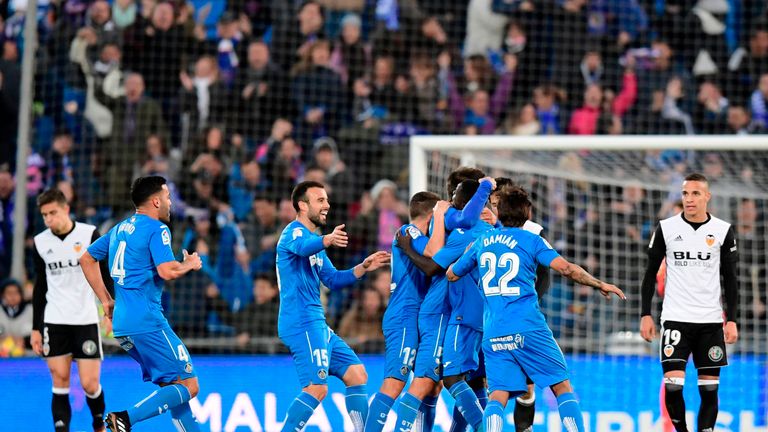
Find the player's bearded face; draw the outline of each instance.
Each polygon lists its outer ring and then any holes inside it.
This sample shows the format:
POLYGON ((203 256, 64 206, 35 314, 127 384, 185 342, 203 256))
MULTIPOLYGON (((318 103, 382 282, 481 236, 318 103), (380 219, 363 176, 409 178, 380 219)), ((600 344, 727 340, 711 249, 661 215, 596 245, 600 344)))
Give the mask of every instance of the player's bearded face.
POLYGON ((327 214, 330 208, 330 206, 326 192, 324 189, 316 188, 312 188, 307 191, 308 205, 308 212, 307 216, 310 221, 317 226, 326 226, 327 214))
POLYGON ((171 204, 170 193, 166 185, 162 185, 163 191, 159 195, 159 207, 160 219, 165 222, 170 222, 170 214, 171 204))

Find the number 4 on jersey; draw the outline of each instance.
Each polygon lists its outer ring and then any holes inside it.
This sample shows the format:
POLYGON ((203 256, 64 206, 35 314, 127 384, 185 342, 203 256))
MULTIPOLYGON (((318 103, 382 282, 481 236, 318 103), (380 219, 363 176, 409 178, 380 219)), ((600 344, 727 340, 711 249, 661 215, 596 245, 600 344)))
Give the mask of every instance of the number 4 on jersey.
POLYGON ((111 269, 110 274, 113 278, 117 278, 117 282, 119 285, 123 285, 126 274, 124 267, 124 262, 126 245, 126 241, 120 241, 116 250, 111 269))

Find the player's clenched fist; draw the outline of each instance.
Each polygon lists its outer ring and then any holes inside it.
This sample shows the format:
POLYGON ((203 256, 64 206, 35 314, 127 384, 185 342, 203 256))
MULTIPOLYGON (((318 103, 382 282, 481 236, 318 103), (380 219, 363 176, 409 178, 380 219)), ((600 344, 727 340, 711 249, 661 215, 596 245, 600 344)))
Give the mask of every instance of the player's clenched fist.
POLYGON ((491 189, 494 190, 496 189, 496 182, 494 178, 492 177, 487 177, 484 177, 479 180, 480 183, 485 182, 489 182, 491 185, 491 189))
POLYGON ((333 231, 323 237, 323 243, 324 247, 334 246, 343 248, 347 247, 348 241, 348 236, 344 229, 346 225, 342 224, 335 227, 333 231))
POLYGON ((451 205, 449 201, 441 200, 435 204, 435 205, 433 210, 435 214, 444 215, 450 207, 451 205))
POLYGON ((183 263, 193 270, 200 270, 202 267, 202 261, 197 252, 190 254, 185 250, 183 250, 183 263))

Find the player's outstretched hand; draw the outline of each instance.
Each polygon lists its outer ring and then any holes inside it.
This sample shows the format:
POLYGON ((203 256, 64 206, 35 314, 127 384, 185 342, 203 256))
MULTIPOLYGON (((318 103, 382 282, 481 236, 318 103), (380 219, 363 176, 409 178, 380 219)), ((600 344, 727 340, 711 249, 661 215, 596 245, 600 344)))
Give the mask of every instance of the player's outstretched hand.
POLYGON ((492 187, 492 190, 495 190, 497 185, 495 179, 492 177, 487 176, 480 179, 479 182, 490 182, 492 187))
POLYGON ((448 201, 442 200, 438 200, 440 201, 437 201, 432 211, 436 214, 444 215, 450 207, 451 203, 448 201))
POLYGON ((30 336, 30 343, 34 352, 38 355, 42 355, 42 337, 41 332, 37 330, 33 330, 30 336))
POLYGON ((193 270, 200 270, 202 267, 202 261, 197 252, 190 255, 186 250, 183 250, 183 263, 193 270))
POLYGON ((396 242, 396 246, 401 249, 408 250, 411 246, 412 238, 409 234, 404 234, 399 230, 398 230, 395 238, 396 242))
POLYGON ((738 338, 738 329, 736 323, 732 321, 728 321, 724 327, 724 339, 727 344, 733 344, 737 342, 738 338))
POLYGON ((343 248, 347 247, 348 241, 348 236, 344 229, 346 225, 342 224, 335 227, 333 231, 323 237, 323 243, 326 248, 332 246, 343 248))
POLYGON ((646 341, 651 342, 657 335, 657 329, 652 317, 650 315, 646 315, 641 318, 641 322, 640 329, 641 335, 646 341))
POLYGON ((611 294, 614 294, 623 300, 626 300, 626 297, 622 290, 613 284, 603 283, 600 289, 598 289, 603 296, 608 299, 611 299, 611 294))
POLYGON ((362 264, 363 268, 366 272, 371 272, 376 270, 390 263, 391 259, 391 253, 383 251, 379 251, 372 254, 365 259, 362 264))

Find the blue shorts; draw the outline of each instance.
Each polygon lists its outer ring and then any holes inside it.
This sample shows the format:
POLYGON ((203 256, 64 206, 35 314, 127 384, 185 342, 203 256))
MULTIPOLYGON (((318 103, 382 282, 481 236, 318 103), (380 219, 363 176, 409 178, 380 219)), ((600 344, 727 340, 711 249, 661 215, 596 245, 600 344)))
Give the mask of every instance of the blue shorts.
POLYGON ((444 314, 430 315, 427 314, 419 316, 419 345, 414 368, 414 377, 427 377, 438 383, 442 377, 442 356, 443 344, 449 316, 444 314))
POLYGON ((170 327, 130 336, 121 336, 116 338, 120 345, 141 367, 143 380, 159 384, 169 383, 194 377, 196 376, 189 353, 183 343, 170 327))
POLYGON ((563 354, 556 342, 550 329, 546 328, 502 337, 487 339, 482 342, 489 390, 494 391, 500 390, 511 392, 513 397, 527 392, 527 376, 540 387, 548 387, 568 379, 567 367, 563 354))
POLYGON ((398 328, 383 329, 383 333, 385 338, 385 378, 393 378, 405 382, 408 380, 410 374, 413 370, 417 352, 419 338, 417 326, 415 325, 398 328))
POLYGON ((362 364, 359 358, 347 344, 326 325, 325 326, 308 329, 302 333, 281 337, 282 341, 290 350, 299 379, 300 384, 302 388, 312 384, 319 385, 326 385, 328 374, 341 379, 351 365, 362 364))
POLYGON ((443 376, 453 376, 468 373, 479 369, 479 352, 481 348, 482 336, 482 332, 463 325, 452 324, 447 327, 444 343, 443 356, 443 376))

